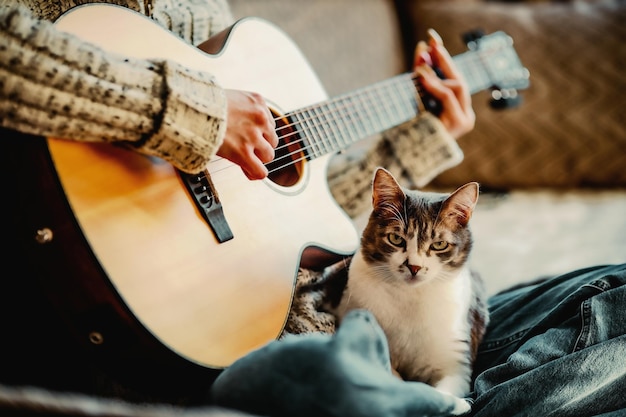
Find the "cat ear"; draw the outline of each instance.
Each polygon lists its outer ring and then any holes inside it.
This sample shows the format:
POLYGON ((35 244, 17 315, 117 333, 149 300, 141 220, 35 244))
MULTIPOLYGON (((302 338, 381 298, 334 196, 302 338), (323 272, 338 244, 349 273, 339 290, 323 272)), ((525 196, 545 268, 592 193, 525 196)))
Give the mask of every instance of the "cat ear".
POLYGON ((439 215, 440 222, 450 222, 452 221, 464 227, 467 225, 471 217, 479 196, 479 185, 475 182, 471 182, 459 188, 450 195, 444 202, 439 215))
POLYGON ((404 201, 405 195, 399 184, 390 172, 383 168, 378 168, 375 173, 372 188, 372 199, 373 207, 377 208, 387 204, 390 202, 404 201))

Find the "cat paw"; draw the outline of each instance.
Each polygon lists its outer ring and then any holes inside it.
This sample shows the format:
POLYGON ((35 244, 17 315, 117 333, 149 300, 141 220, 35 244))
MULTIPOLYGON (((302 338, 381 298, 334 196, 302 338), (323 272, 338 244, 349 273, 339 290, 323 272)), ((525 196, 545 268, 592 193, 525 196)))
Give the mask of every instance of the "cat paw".
POLYGON ((463 399, 459 398, 455 398, 454 400, 455 404, 454 408, 451 411, 451 415, 458 416, 464 415, 470 412, 471 410, 471 404, 467 401, 463 399))

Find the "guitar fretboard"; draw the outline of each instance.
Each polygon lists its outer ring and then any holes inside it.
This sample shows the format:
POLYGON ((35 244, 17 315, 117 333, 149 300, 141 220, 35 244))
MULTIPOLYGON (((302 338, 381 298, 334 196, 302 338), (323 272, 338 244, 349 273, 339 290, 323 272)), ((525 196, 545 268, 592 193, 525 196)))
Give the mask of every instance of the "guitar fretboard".
MULTIPOLYGON (((417 104, 419 95, 412 73, 406 73, 334 98, 328 101, 297 110, 287 115, 302 138, 309 160, 317 157, 341 150, 362 139, 384 131, 414 118, 422 107, 417 104)), ((471 94, 493 87, 501 83, 506 85, 516 82, 520 88, 526 88, 528 75, 527 71, 521 66, 508 35, 498 32, 481 39, 481 47, 455 56, 453 60, 467 83, 471 94)))
POLYGON ((398 125, 416 116, 417 112, 416 90, 411 74, 407 73, 334 98, 330 101, 300 109, 288 115, 295 124, 305 141, 305 145, 310 159, 343 149, 355 142, 398 125))

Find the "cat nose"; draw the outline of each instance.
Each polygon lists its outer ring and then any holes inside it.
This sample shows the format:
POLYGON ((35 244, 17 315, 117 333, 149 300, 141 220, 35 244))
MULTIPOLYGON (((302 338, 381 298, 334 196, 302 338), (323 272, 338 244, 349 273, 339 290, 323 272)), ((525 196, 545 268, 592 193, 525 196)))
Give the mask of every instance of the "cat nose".
POLYGON ((407 263, 407 267, 410 271, 413 276, 414 276, 418 273, 421 268, 420 266, 416 265, 412 265, 407 263))

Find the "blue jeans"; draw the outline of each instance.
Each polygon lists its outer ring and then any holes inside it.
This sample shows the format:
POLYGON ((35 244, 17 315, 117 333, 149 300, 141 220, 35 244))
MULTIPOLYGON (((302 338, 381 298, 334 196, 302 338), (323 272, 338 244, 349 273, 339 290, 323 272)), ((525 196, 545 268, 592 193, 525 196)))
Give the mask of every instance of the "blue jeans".
POLYGON ((479 351, 475 369, 472 416, 480 417, 493 416, 501 417, 522 416, 540 417, 626 416, 626 264, 583 269, 536 284, 500 293, 490 298, 491 323, 479 351))

